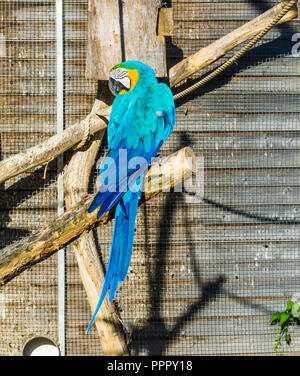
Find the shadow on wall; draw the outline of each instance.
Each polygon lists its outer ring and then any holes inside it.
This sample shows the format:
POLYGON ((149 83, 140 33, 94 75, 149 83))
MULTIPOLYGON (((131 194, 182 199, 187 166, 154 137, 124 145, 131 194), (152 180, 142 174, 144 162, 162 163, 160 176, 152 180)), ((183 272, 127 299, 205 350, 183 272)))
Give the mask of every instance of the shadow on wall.
MULTIPOLYGON (((161 216, 160 230, 156 247, 156 253, 154 257, 156 261, 153 272, 149 269, 148 275, 149 285, 149 300, 151 303, 150 314, 146 324, 142 327, 134 327, 130 328, 131 338, 130 346, 135 355, 143 354, 152 355, 166 355, 168 348, 180 336, 186 322, 191 319, 200 311, 205 307, 208 302, 214 300, 220 291, 225 280, 222 275, 215 279, 197 286, 199 296, 198 301, 190 305, 183 314, 172 327, 165 324, 163 316, 162 295, 166 272, 165 270, 168 251, 170 247, 169 240, 169 233, 165 228, 165 218, 168 218, 168 224, 170 227, 175 217, 179 215, 178 210, 182 194, 173 192, 167 196, 161 216)), ((192 238, 192 234, 188 225, 188 218, 183 219, 187 223, 185 238, 189 242, 188 246, 190 251, 191 265, 193 269, 194 280, 200 281, 201 277, 198 268, 195 255, 195 247, 192 238)), ((149 249, 146 248, 149 243, 149 238, 147 232, 148 225, 147 218, 147 205, 143 205, 145 224, 144 222, 145 233, 145 245, 146 243, 145 255, 149 254, 149 249)), ((180 148, 190 144, 190 140, 186 135, 182 135, 180 148)), ((180 215, 185 215, 184 211, 180 215)))
MULTIPOLYGON (((167 71, 168 71, 175 65, 180 62, 183 58, 183 50, 175 45, 172 41, 172 37, 165 37, 165 38, 167 62, 167 71)), ((163 2, 163 6, 172 8, 172 0, 166 0, 164 1, 163 2)))
MULTIPOLYGON (((7 228, 7 224, 11 222, 10 213, 17 208, 18 205, 30 198, 49 185, 52 181, 56 179, 56 161, 54 160, 48 164, 47 173, 44 180, 43 178, 45 167, 45 165, 37 169, 34 174, 28 174, 26 177, 22 178, 9 186, 9 189, 5 189, 3 184, 0 185, 0 232, 3 232, 3 236, 0 236, 0 248, 3 248, 8 245, 31 233, 31 231, 20 228, 7 228)), ((26 223, 20 223, 20 227, 26 227, 26 223)), ((0 145, 0 151, 1 149, 1 143, 0 145)))

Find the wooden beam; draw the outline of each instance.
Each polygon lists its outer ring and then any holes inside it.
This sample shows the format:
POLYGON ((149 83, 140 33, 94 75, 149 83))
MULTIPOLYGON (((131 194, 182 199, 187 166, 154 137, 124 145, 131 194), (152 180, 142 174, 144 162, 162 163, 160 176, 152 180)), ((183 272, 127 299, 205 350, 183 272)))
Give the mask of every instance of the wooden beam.
MULTIPOLYGON (((247 40, 252 38, 265 28, 282 10, 287 5, 288 1, 282 1, 282 2, 250 21, 209 45, 203 48, 199 51, 183 60, 170 69, 169 74, 170 86, 174 86, 205 67, 213 63, 226 53, 247 40)), ((297 7, 295 6, 283 17, 279 23, 283 23, 298 17, 297 7)))
MULTIPOLYGON (((97 210, 91 213, 87 211, 95 195, 86 195, 79 203, 49 224, 40 230, 34 232, 26 238, 24 238, 6 247, 0 251, 0 284, 5 284, 25 270, 47 258, 64 246, 65 246, 82 234, 83 237, 87 231, 97 224, 105 224, 113 218, 114 209, 97 220, 97 210)), ((140 203, 150 199, 161 191, 167 191, 190 177, 195 169, 195 156, 191 148, 186 147, 164 159, 162 163, 154 163, 146 175, 146 181, 144 187, 144 193, 140 203)))
POLYGON ((88 42, 87 53, 86 76, 87 78, 99 80, 106 80, 110 69, 119 62, 126 60, 139 60, 151 66, 158 77, 165 77, 167 73, 165 47, 165 40, 163 36, 159 36, 156 32, 158 12, 161 5, 161 0, 89 0, 88 27, 88 42))

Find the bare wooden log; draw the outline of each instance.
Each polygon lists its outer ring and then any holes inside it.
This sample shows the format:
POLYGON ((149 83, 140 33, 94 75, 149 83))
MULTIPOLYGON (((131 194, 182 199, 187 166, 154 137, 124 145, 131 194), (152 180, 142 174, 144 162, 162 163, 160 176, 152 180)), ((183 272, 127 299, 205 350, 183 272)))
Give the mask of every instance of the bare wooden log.
MULTIPOLYGON (((97 220, 97 210, 91 213, 86 212, 95 195, 86 195, 77 205, 40 230, 34 232, 26 238, 20 240, 8 246, 0 251, 0 284, 5 284, 13 278, 31 266, 47 258, 64 246, 68 244, 81 234, 83 235, 96 224, 104 224, 113 218, 114 209, 97 220)), ((153 164, 146 175, 146 181, 144 187, 144 193, 141 202, 150 199, 161 191, 166 191, 190 177, 195 169, 195 157, 191 148, 186 147, 164 159, 161 164, 153 164)))
MULTIPOLYGON (((169 74, 171 88, 197 71, 207 66, 241 43, 260 32, 282 9, 287 3, 287 1, 283 1, 258 17, 202 49, 195 54, 188 57, 170 69, 169 74)), ((45 163, 53 159, 79 142, 84 136, 87 122, 91 118, 89 116, 80 122, 73 125, 58 135, 56 135, 36 146, 0 162, 0 184, 8 179, 34 167, 45 163)), ((298 17, 297 7, 293 7, 279 23, 283 23, 298 17)), ((106 128, 105 121, 101 122, 102 118, 97 118, 95 124, 91 126, 91 135, 99 130, 106 128)), ((104 111, 94 111, 96 115, 108 117, 111 108, 107 107, 104 111)), ((97 99, 95 103, 97 106, 97 99)))
MULTIPOLYGON (((253 37, 265 28, 281 11, 287 5, 288 1, 282 1, 282 2, 250 21, 209 45, 203 48, 199 51, 183 60, 170 69, 169 74, 170 82, 170 86, 174 86, 198 71, 214 62, 231 50, 240 44, 253 37)), ((298 17, 297 7, 295 6, 283 17, 279 23, 283 23, 298 17)))
MULTIPOLYGON (((105 132, 103 131, 96 134, 88 148, 75 152, 64 171, 64 188, 66 209, 68 210, 75 206, 81 199, 82 194, 87 192, 91 170, 95 162, 96 155, 105 132)), ((70 246, 74 254, 77 261, 82 282, 85 289, 92 312, 96 307, 101 291, 105 276, 105 272, 99 260, 92 230, 71 243, 70 246)), ((128 355, 128 351, 123 331, 120 325, 121 321, 118 316, 116 308, 113 303, 106 297, 99 311, 95 320, 95 324, 99 337, 103 352, 105 356, 111 356, 128 355)), ((104 107, 106 105, 102 102, 104 107)))

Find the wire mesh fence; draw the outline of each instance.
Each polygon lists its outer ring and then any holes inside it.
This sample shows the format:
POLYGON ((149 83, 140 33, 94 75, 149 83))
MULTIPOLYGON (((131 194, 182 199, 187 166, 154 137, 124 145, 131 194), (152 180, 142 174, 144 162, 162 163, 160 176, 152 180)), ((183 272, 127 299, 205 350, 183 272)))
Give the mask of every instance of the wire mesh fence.
MULTIPOLYGON (((138 213, 133 254, 128 275, 116 294, 116 302, 132 353, 139 355, 185 355, 274 354, 273 345, 279 329, 269 324, 269 318, 276 311, 283 309, 286 301, 300 291, 299 181, 300 157, 299 121, 300 77, 299 58, 293 56, 296 35, 299 31, 299 19, 274 28, 248 53, 216 79, 177 103, 177 119, 174 131, 159 153, 167 155, 188 144, 204 162, 204 200, 195 200, 184 193, 163 193, 143 205, 138 213)), ((0 158, 4 159, 56 133, 56 80, 55 1, 0 1, 0 132, 0 158)), ((35 336, 47 336, 58 342, 57 256, 54 255, 16 278, 0 290, 0 355, 19 355, 26 340, 35 336)), ((275 5, 277 1, 173 1, 175 28, 173 37, 167 37, 166 49, 169 67, 275 5)), ((2 248, 54 219, 57 213, 57 165, 55 160, 49 164, 45 180, 43 166, 10 179, 1 186, 0 244, 2 248)), ((85 79, 88 0, 64 0, 64 127, 70 126, 90 112, 97 90, 97 82, 85 79)), ((86 337, 85 330, 92 315, 73 254, 66 249, 66 355, 101 355, 102 351, 95 327, 86 337)), ((94 231, 103 265, 107 265, 113 225, 111 223, 94 231)), ((292 326, 292 344, 284 349, 287 353, 300 354, 300 328, 292 326)), ((203 71, 208 72, 226 60, 222 58, 203 71)), ((105 144, 99 156, 106 154, 105 144)), ((200 78, 199 72, 191 80, 200 78)), ((236 49, 227 54, 232 57, 236 49)))

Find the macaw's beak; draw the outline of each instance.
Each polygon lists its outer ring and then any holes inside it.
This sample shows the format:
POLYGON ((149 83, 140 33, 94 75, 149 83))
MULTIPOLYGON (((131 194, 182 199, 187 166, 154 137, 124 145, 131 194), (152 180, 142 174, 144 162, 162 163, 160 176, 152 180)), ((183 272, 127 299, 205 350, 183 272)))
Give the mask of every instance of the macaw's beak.
POLYGON ((111 91, 114 96, 118 95, 120 91, 125 90, 127 91, 130 90, 131 82, 130 84, 130 79, 129 77, 125 77, 122 79, 114 79, 113 77, 109 77, 109 83, 108 81, 110 91, 111 91))

